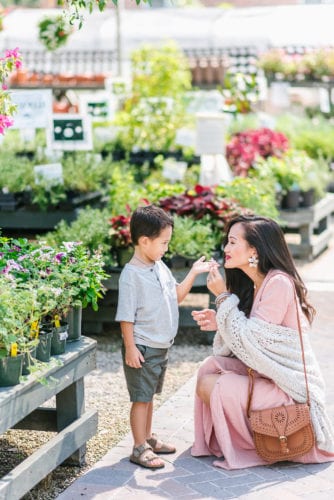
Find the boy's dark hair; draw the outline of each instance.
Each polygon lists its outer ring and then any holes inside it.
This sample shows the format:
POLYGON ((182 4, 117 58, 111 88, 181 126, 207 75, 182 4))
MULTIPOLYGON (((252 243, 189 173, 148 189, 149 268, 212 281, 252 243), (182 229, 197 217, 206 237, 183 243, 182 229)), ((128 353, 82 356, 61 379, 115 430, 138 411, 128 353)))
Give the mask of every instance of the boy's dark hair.
POLYGON ((154 205, 147 205, 149 206, 138 207, 133 213, 130 222, 130 230, 132 242, 136 246, 140 237, 145 236, 152 238, 159 237, 160 231, 169 226, 173 227, 174 223, 173 218, 166 212, 162 209, 154 205))

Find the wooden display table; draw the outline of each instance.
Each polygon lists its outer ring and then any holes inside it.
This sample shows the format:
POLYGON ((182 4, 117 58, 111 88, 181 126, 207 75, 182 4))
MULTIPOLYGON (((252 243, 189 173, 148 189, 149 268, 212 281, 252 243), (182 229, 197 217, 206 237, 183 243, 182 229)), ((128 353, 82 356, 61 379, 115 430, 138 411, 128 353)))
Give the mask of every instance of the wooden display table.
POLYGON ((334 194, 329 193, 313 206, 306 208, 300 208, 296 210, 281 210, 280 213, 281 224, 283 228, 288 234, 292 230, 298 233, 300 242, 290 241, 287 233, 287 239, 289 247, 294 257, 311 260, 321 253, 327 246, 333 234, 331 226, 331 215, 334 211, 334 194))
POLYGON ((82 465, 84 461, 86 448, 85 443, 97 432, 97 413, 94 409, 85 412, 84 397, 84 376, 96 367, 96 341, 82 336, 79 341, 67 344, 66 353, 55 357, 61 360, 62 365, 46 369, 43 375, 49 382, 46 386, 37 382, 31 374, 26 381, 16 386, 5 388, 0 388, 0 434, 11 428, 53 431, 57 434, 0 480, 0 499, 18 500, 65 460, 69 459, 68 463, 72 465, 82 465), (56 397, 56 408, 39 407, 55 395, 56 397))

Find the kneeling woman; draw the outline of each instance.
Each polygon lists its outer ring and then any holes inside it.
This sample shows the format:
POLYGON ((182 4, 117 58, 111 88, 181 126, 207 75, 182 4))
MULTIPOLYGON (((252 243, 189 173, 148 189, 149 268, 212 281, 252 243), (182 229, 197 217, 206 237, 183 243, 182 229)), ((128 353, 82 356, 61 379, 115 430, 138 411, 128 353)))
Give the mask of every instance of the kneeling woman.
POLYGON ((224 247, 226 284, 217 268, 212 268, 208 277, 208 288, 216 297, 217 313, 213 310, 193 311, 193 316, 202 330, 217 330, 214 340, 213 356, 206 359, 199 370, 195 404, 195 439, 192 451, 193 456, 213 455, 219 458, 213 464, 226 469, 235 469, 267 464, 256 452, 247 412, 249 382, 247 368, 252 368, 255 376, 252 410, 259 410, 306 401, 306 389, 298 326, 297 307, 299 314, 302 332, 311 404, 310 408, 316 443, 308 453, 292 460, 303 463, 320 463, 334 460, 334 434, 325 407, 325 393, 323 380, 308 337, 307 330, 312 321, 315 311, 308 302, 306 289, 297 271, 280 227, 271 218, 239 216, 230 222, 224 247))

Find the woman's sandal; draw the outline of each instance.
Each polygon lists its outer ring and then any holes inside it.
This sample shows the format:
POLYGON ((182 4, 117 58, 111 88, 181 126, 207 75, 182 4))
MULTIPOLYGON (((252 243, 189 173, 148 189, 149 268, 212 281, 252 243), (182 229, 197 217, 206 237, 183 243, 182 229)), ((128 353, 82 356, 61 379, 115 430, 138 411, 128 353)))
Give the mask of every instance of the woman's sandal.
POLYGON ((165 467, 165 465, 159 457, 153 452, 152 447, 148 443, 144 443, 144 444, 137 447, 133 448, 133 452, 130 458, 130 462, 134 463, 148 469, 159 469, 165 467), (152 462, 157 459, 160 461, 159 465, 152 464, 152 462))
POLYGON ((151 446, 154 453, 157 454, 171 454, 176 452, 176 448, 172 445, 164 442, 160 440, 156 434, 152 433, 152 437, 149 439, 147 439, 147 443, 151 446))

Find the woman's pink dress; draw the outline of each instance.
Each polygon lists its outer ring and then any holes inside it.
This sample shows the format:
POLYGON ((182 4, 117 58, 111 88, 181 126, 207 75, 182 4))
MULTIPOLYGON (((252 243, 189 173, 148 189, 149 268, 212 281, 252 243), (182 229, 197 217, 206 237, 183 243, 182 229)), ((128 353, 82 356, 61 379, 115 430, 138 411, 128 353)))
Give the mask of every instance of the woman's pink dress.
MULTIPOLYGON (((206 374, 221 374, 215 385, 210 398, 210 407, 203 403, 196 394, 195 399, 195 440, 191 452, 192 456, 200 456, 213 455, 221 459, 215 461, 214 465, 227 469, 236 469, 268 464, 256 454, 248 418, 246 414, 246 408, 248 397, 248 379, 247 368, 238 358, 218 356, 211 356, 204 361, 198 372, 199 377, 206 374)), ((257 317, 268 322, 289 327, 297 330, 297 322, 294 299, 294 292, 289 278, 274 271, 270 271, 263 282, 254 301, 251 313, 251 317, 257 317)), ((252 409, 257 410, 293 403, 292 398, 285 393, 272 381, 256 373, 252 403, 252 409)), ((334 454, 318 449, 316 445, 309 453, 293 461, 301 463, 318 463, 334 461, 334 454)), ((303 328, 307 320, 301 315, 303 328)))

